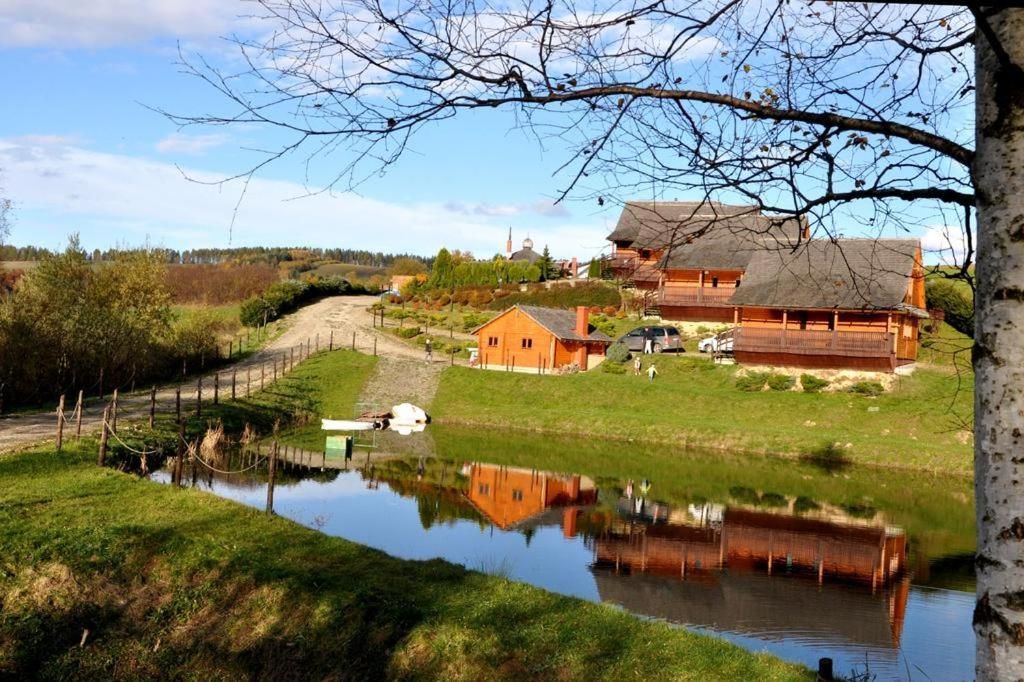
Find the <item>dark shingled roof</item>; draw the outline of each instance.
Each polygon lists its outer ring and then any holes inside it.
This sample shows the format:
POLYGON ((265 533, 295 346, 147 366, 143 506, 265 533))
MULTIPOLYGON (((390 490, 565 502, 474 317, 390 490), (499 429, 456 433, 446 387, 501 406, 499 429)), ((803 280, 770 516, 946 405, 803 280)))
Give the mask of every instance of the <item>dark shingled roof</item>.
POLYGON ((792 218, 762 214, 756 207, 727 205, 714 202, 628 202, 624 208, 616 228, 607 238, 621 244, 626 243, 635 248, 668 249, 656 267, 663 269, 745 269, 753 254, 760 248, 794 247, 799 244, 806 229, 806 221, 792 218))
POLYGON ((510 261, 525 261, 532 264, 541 258, 541 254, 539 254, 529 247, 525 247, 511 254, 509 258, 510 261))
POLYGON ((611 343, 612 339, 592 325, 588 325, 588 334, 585 338, 580 336, 575 332, 576 320, 576 311, 527 305, 517 305, 508 309, 492 320, 474 329, 471 333, 475 334, 481 329, 516 307, 561 340, 580 341, 591 341, 611 343))
POLYGON ((921 243, 915 239, 840 239, 807 241, 795 250, 777 249, 757 251, 750 261, 742 284, 731 297, 730 304, 740 306, 810 309, 877 310, 904 310, 915 314, 921 312, 904 303, 913 272, 916 254, 921 243))

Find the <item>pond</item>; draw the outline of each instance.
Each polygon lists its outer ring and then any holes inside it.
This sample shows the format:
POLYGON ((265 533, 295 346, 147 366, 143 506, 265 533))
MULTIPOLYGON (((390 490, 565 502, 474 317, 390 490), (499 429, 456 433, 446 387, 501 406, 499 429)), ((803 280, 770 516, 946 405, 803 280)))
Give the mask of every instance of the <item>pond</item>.
MULTIPOLYGON (((408 559, 440 558, 583 599, 615 605, 643 617, 661 619, 814 667, 820 656, 832 656, 840 673, 869 671, 876 679, 972 680, 973 674, 972 589, 973 508, 968 480, 844 468, 833 462, 804 463, 766 458, 733 458, 713 453, 656 452, 616 445, 438 429, 431 436, 433 453, 411 456, 357 453, 351 461, 341 453, 291 452, 277 475, 273 511, 300 523, 408 559)), ((266 503, 266 467, 251 452, 217 463, 218 470, 249 470, 232 476, 217 474, 199 465, 184 472, 184 483, 261 509, 266 503)), ((157 472, 154 479, 169 482, 169 472, 157 472)))

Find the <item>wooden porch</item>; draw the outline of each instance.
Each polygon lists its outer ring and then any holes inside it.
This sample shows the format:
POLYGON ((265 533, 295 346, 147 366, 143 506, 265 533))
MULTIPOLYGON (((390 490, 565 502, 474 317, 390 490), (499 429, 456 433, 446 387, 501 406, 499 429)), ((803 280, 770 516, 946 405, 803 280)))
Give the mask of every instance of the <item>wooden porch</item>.
POLYGON ((659 306, 678 306, 683 307, 696 306, 705 307, 709 306, 722 307, 731 307, 729 302, 736 288, 684 287, 662 287, 659 292, 659 306))
POLYGON ((878 371, 894 371, 898 363, 896 352, 895 334, 884 332, 855 332, 831 330, 809 330, 741 327, 734 330, 734 351, 737 361, 756 364, 772 364, 816 368, 839 366, 878 371))

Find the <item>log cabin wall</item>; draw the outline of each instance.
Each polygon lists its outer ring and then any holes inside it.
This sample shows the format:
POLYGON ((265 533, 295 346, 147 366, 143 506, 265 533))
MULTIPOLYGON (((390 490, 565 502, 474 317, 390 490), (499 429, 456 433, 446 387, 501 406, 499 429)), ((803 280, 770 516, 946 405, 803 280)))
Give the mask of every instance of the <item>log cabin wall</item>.
POLYGON ((493 320, 478 331, 478 339, 480 359, 485 367, 545 368, 552 369, 552 340, 556 349, 559 343, 551 333, 517 308, 513 308, 493 320))

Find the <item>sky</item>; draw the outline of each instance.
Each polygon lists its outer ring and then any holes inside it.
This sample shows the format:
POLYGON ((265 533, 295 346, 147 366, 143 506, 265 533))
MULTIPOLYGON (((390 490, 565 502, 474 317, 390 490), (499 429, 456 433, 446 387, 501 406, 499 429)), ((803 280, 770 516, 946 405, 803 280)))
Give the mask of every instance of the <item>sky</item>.
MULTIPOLYGON (((335 247, 429 255, 444 246, 488 257, 503 250, 510 227, 516 247, 527 235, 558 257, 590 258, 609 248, 603 237, 613 228, 620 208, 579 202, 553 203, 563 179, 553 175, 565 159, 564 150, 544 147, 515 127, 509 114, 477 111, 423 130, 397 165, 359 185, 357 192, 330 191, 308 178, 301 159, 289 159, 265 168, 245 186, 242 181, 219 182, 251 167, 252 149, 271 145, 263 131, 243 127, 180 129, 154 108, 193 116, 224 109, 214 89, 180 70, 179 51, 223 61, 236 56, 225 36, 261 30, 252 19, 240 16, 246 5, 222 0, 97 0, 89 3, 60 0, 0 0, 0 73, 4 74, 4 95, 0 100, 0 189, 16 206, 9 243, 61 249, 69 234, 78 233, 85 249, 149 245, 179 249, 257 245, 335 247)), ((922 234, 934 240, 936 228, 922 227, 922 234)))

